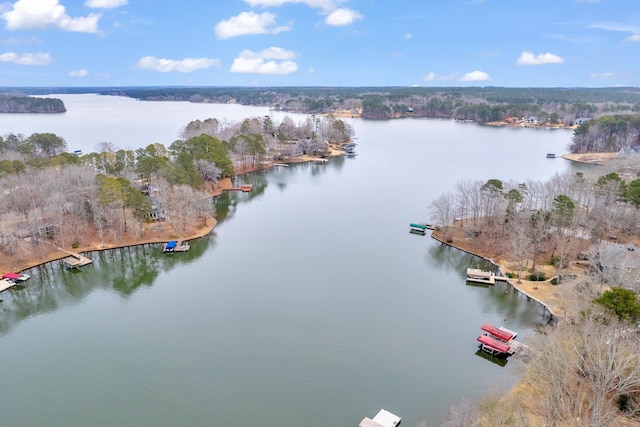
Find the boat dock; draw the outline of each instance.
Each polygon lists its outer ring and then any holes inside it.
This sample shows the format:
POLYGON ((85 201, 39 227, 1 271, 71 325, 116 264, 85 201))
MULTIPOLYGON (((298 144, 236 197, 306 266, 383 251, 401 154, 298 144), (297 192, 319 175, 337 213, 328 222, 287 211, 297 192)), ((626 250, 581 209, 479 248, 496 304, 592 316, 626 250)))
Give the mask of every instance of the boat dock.
POLYGON ((472 268, 467 268, 466 279, 468 282, 481 283, 493 285, 495 284, 495 273, 478 269, 472 268))
POLYGON ((67 251, 63 251, 71 255, 63 259, 62 258, 63 263, 67 269, 73 269, 81 267, 92 263, 92 260, 81 255, 67 251))
POLYGON ((382 408, 372 420, 366 417, 360 422, 359 427, 394 427, 398 426, 401 422, 401 418, 398 416, 382 408))
POLYGON ((73 269, 81 267, 92 263, 92 260, 80 254, 69 251, 58 247, 57 249, 70 255, 70 256, 62 259, 64 266, 68 269, 73 269))
POLYGON ((6 279, 0 279, 0 292, 2 292, 18 284, 19 283, 6 279))
POLYGON ((467 268, 466 280, 467 282, 480 283, 494 285, 496 281, 504 281, 508 282, 508 278, 503 276, 498 276, 493 272, 491 272, 473 268, 467 268))
POLYGON ((487 324, 483 324, 480 329, 485 333, 476 338, 480 343, 481 350, 492 355, 501 356, 510 356, 517 352, 518 352, 528 349, 528 346, 515 340, 517 333, 502 326, 501 327, 497 327, 487 324))
POLYGON ((237 187, 227 188, 229 189, 224 189, 224 191, 235 191, 250 192, 252 189, 252 185, 250 184, 246 184, 248 185, 241 185, 237 187))
POLYGON ((410 231, 411 233, 420 234, 426 234, 427 227, 425 224, 417 223, 411 223, 410 226, 410 231))
POLYGON ((190 247, 190 246, 187 241, 177 240, 173 240, 164 244, 163 249, 163 253, 185 252, 189 251, 190 247))

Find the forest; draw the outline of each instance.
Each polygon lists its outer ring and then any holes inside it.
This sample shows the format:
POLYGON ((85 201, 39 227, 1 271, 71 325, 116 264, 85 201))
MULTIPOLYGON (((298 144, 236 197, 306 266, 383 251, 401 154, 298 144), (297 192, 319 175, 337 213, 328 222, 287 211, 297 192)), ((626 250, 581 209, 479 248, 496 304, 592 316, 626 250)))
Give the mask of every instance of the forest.
POLYGON ((562 302, 554 323, 542 329, 528 357, 527 369, 517 387, 499 403, 487 399, 478 405, 462 402, 453 406, 447 426, 471 425, 480 418, 486 421, 483 425, 576 425, 603 426, 636 425, 640 409, 640 305, 637 300, 640 289, 640 177, 640 165, 635 157, 631 156, 580 172, 557 175, 547 181, 505 182, 496 179, 458 182, 452 191, 441 195, 430 203, 430 217, 438 227, 443 241, 495 260, 514 281, 546 282, 562 302))
POLYGON ((405 117, 454 118, 484 123, 504 120, 511 117, 526 118, 535 116, 537 121, 570 126, 580 117, 595 118, 603 115, 640 113, 640 89, 631 87, 623 88, 518 88, 492 87, 267 87, 263 88, 233 87, 130 87, 126 88, 110 87, 82 88, 15 88, 23 93, 34 95, 62 93, 96 93, 104 95, 117 95, 152 101, 175 100, 203 103, 234 103, 267 106, 280 110, 310 114, 345 112, 368 119, 387 119, 405 117))
POLYGON ((42 258, 50 247, 77 248, 97 239, 101 245, 117 245, 125 241, 141 241, 158 220, 173 236, 185 233, 215 209, 210 196, 220 186, 220 181, 242 172, 263 168, 272 161, 286 162, 310 156, 321 157, 329 154, 330 144, 337 147, 352 138, 353 130, 347 123, 332 117, 309 117, 298 124, 286 116, 278 124, 267 116, 261 118, 248 118, 239 123, 223 123, 214 118, 192 121, 182 129, 181 138, 166 147, 158 142, 136 150, 122 150, 110 143, 100 143, 96 152, 84 154, 68 153, 65 139, 51 133, 36 133, 29 136, 10 134, 0 138, 0 190, 4 195, 4 202, 0 208, 0 256, 16 265, 32 258, 42 258))
POLYGON ((619 114, 602 116, 595 119, 586 121, 575 129, 571 144, 569 148, 571 153, 589 153, 608 152, 619 153, 623 155, 634 154, 640 150, 640 114, 633 114, 621 115, 619 114))
POLYGON ((45 98, 31 97, 21 94, 0 94, 0 113, 62 113, 66 111, 66 109, 62 100, 54 98, 45 98))

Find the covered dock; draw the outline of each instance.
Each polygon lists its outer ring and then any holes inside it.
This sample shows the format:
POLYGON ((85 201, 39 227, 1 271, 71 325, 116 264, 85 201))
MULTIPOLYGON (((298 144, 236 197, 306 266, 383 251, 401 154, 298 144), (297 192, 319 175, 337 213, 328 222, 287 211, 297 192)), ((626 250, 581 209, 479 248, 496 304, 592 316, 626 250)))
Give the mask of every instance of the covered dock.
POLYGON ((359 427, 394 427, 398 426, 401 422, 401 418, 398 416, 382 408, 372 420, 366 417, 360 422, 359 427))
POLYGON ((190 248, 190 246, 187 241, 177 240, 172 240, 164 244, 163 251, 165 253, 183 252, 187 252, 190 248))
POLYGON ((503 355, 507 356, 512 355, 515 351, 509 344, 505 343, 494 338, 488 335, 482 334, 477 339, 480 343, 482 350, 494 355, 503 355))

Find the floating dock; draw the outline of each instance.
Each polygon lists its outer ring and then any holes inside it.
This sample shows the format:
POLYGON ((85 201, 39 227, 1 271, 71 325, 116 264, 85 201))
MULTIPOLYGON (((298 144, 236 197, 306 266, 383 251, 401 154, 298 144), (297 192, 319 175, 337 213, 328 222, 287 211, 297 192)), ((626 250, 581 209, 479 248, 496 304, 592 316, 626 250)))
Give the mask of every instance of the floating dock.
POLYGON ((366 417, 360 422, 359 427, 394 427, 398 426, 401 422, 401 418, 398 416, 382 408, 372 420, 366 417))
POLYGON ((163 249, 163 253, 185 252, 189 251, 190 247, 190 246, 187 241, 177 240, 173 240, 164 244, 163 249))

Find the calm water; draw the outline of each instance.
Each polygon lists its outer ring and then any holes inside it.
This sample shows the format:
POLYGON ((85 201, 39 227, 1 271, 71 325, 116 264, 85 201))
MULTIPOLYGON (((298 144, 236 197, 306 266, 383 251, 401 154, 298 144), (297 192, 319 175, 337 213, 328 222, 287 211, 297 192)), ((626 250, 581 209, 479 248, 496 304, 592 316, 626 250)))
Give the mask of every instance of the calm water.
MULTIPOLYGON (((1 294, 0 319, 2 425, 93 426, 255 426, 357 426, 361 419, 385 408, 403 417, 403 426, 437 425, 452 402, 512 386, 523 364, 515 357, 502 367, 476 355, 476 339, 481 323, 503 324, 530 339, 535 324, 546 320, 540 307, 498 285, 490 288, 465 285, 465 268, 478 265, 477 259, 408 232, 408 223, 426 220, 428 203, 461 179, 543 179, 572 167, 562 159, 545 159, 545 152, 563 153, 572 133, 565 131, 500 129, 436 120, 368 121, 352 120, 358 136, 357 159, 334 158, 325 166, 306 164, 238 177, 239 182, 253 183, 253 193, 224 195, 216 204, 221 222, 212 235, 193 243, 190 253, 165 256, 153 245, 91 254, 94 264, 76 273, 65 271, 57 262, 28 272, 34 276, 26 288, 1 294)), ((85 131, 96 137, 98 124, 108 120, 103 111, 117 111, 133 102, 138 108, 112 132, 115 145, 136 147, 130 135, 144 135, 145 127, 157 121, 171 134, 153 136, 161 142, 176 139, 175 130, 193 118, 207 118, 208 108, 225 113, 225 106, 135 102, 124 98, 102 98, 83 111, 85 131), (181 110, 194 107, 193 116, 170 123, 153 118, 159 111, 181 110)), ((52 117, 30 116, 30 128, 12 129, 27 134, 37 131, 53 131, 68 139, 83 139, 73 120, 53 130, 45 127, 52 117)), ((237 117, 265 115, 265 110, 234 106, 237 117)), ((0 115, 0 128, 19 123, 0 115)))

